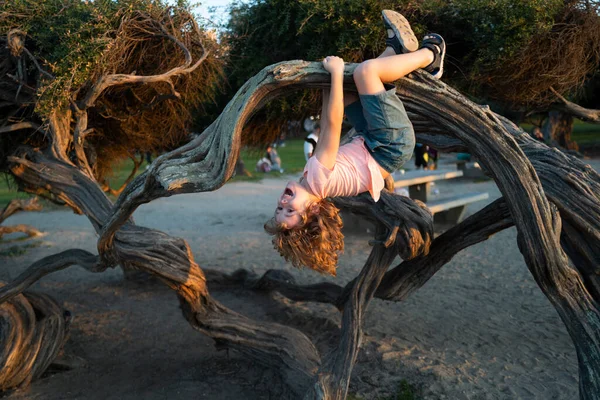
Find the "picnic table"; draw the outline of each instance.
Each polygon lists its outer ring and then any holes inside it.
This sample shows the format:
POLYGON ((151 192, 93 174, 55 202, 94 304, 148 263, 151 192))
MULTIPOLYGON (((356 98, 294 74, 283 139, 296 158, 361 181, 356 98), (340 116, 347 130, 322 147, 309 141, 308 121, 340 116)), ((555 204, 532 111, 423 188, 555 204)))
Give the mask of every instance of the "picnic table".
MULTIPOLYGON (((461 177, 463 176, 463 170, 415 170, 403 173, 397 172, 392 175, 394 179, 394 188, 408 187, 408 197, 424 202, 434 216, 434 225, 447 227, 456 224, 463 218, 467 205, 474 202, 487 199, 489 196, 487 192, 482 192, 462 193, 458 195, 444 197, 439 199, 431 197, 431 187, 433 182, 461 177)), ((354 214, 348 212, 342 211, 342 218, 344 222, 344 228, 346 232, 373 232, 373 226, 370 222, 354 214)))
POLYGON ((394 173, 394 188, 408 187, 409 197, 424 202, 434 215, 434 223, 447 225, 448 224, 456 224, 462 219, 467 205, 474 202, 487 199, 489 196, 487 192, 478 192, 466 193, 438 199, 431 199, 431 189, 432 183, 436 181, 462 177, 464 173, 462 170, 417 170, 404 173, 394 173))

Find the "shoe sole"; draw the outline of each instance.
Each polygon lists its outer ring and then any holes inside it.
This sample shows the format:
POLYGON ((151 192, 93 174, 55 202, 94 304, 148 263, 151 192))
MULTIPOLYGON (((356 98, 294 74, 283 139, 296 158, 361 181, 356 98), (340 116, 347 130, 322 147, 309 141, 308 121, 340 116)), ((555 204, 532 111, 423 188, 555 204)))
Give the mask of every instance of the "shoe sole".
MULTIPOLYGON (((446 47, 445 42, 442 43, 444 44, 443 49, 443 50, 441 53, 440 69, 439 70, 436 74, 432 74, 432 77, 436 79, 440 79, 442 77, 444 68, 444 60, 446 52, 446 47)), ((442 46, 439 46, 439 45, 438 46, 441 50, 442 46)), ((443 41, 443 37, 442 40, 443 41)))
POLYGON ((400 42, 401 48, 407 50, 406 52, 412 52, 417 50, 419 46, 418 42, 407 19, 399 13, 389 10, 384 10, 382 13, 384 19, 387 24, 393 31, 400 42))
POLYGON ((444 42, 444 47, 442 53, 441 52, 440 70, 434 75, 432 76, 436 79, 441 79, 444 69, 444 60, 446 52, 446 47, 444 42))

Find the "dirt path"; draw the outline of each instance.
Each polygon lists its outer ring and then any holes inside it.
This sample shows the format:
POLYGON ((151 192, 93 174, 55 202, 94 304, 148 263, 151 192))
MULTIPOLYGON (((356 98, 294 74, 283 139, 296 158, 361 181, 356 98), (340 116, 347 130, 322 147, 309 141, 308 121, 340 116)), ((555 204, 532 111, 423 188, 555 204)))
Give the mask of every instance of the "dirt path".
MULTIPOLYGON (((394 392, 402 378, 419 388, 423 399, 577 399, 577 356, 561 321, 530 275, 516 246, 516 232, 514 227, 460 253, 420 290, 402 304, 374 300, 368 311, 364 343, 353 376, 351 392, 371 400, 394 392)), ((29 389, 8 394, 7 399, 255 399, 282 398, 276 376, 233 352, 216 352, 212 340, 193 330, 182 317, 174 294, 160 283, 152 282, 144 284, 125 282, 119 270, 93 275, 75 267, 50 276, 35 285, 35 289, 51 294, 73 312, 75 318, 66 351, 84 359, 87 365, 75 370, 50 374, 33 384, 29 389)), ((271 268, 285 269, 305 283, 328 279, 307 270, 298 271, 286 264, 273 249, 261 226, 271 213, 283 180, 267 179, 259 183, 232 183, 213 193, 184 195, 158 200, 140 208, 134 216, 137 223, 187 239, 200 266, 231 272, 241 267, 259 273, 271 268)), ((307 333, 323 352, 335 339, 340 318, 334 307, 289 301, 276 294, 267 297, 239 290, 232 292, 213 291, 215 297, 231 308, 254 318, 289 324, 307 333)), ((70 248, 81 248, 95 252, 96 236, 86 218, 66 211, 15 215, 7 223, 28 223, 47 233, 23 254, 7 255, 7 248, 24 242, 0 243, 0 280, 8 281, 38 258, 70 248)), ((344 284, 358 273, 368 255, 367 237, 350 236, 334 282, 344 284)), ((471 213, 501 195, 493 182, 444 181, 437 185, 441 195, 474 191, 489 191, 490 199, 470 206, 471 213)), ((598 171, 600 160, 588 160, 598 171)))

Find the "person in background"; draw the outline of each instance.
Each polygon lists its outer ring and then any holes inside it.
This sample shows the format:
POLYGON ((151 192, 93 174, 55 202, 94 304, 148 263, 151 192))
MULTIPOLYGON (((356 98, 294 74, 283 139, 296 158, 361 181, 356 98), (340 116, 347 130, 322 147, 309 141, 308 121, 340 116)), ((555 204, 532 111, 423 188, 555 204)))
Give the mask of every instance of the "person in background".
POLYGON ((271 164, 271 170, 279 171, 282 174, 284 170, 281 167, 281 159, 278 154, 274 146, 268 146, 267 149, 266 153, 265 158, 267 158, 271 164))
POLYGON ((433 170, 437 170, 437 169, 439 154, 437 150, 431 147, 428 147, 428 151, 427 152, 429 157, 430 164, 427 169, 433 170))
POLYGON ((313 155, 316 149, 320 133, 320 126, 316 125, 311 133, 305 138, 304 145, 304 154, 306 162, 313 155))
POLYGON ((542 130, 538 127, 534 127, 532 132, 532 136, 539 141, 544 142, 544 136, 542 130))
POLYGON ((415 166, 418 170, 422 167, 426 171, 428 168, 428 163, 429 157, 428 150, 428 146, 420 143, 416 143, 414 150, 415 162, 415 166))

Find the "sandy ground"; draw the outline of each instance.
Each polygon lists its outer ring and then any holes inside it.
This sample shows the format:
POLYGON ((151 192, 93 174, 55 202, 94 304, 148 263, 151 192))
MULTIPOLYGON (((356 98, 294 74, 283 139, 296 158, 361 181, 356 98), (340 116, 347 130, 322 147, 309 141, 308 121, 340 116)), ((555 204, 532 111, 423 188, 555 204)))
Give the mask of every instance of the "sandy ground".
MULTIPOLYGON (((405 302, 395 303, 373 299, 365 321, 365 339, 350 385, 350 392, 365 399, 377 399, 394 393, 403 378, 416 387, 422 399, 576 399, 578 391, 576 351, 561 321, 532 278, 516 245, 516 230, 512 228, 462 252, 405 302)), ((212 340, 193 330, 181 315, 175 295, 160 283, 125 282, 119 269, 95 275, 74 267, 44 278, 33 287, 53 296, 75 315, 66 352, 85 360, 85 366, 65 372, 49 373, 28 388, 7 394, 7 399, 277 399, 282 397, 275 374, 233 352, 215 351, 212 340)), ((200 266, 230 272, 242 268, 261 273, 272 267, 292 272, 301 284, 329 279, 308 270, 294 270, 275 252, 262 228, 282 187, 283 179, 266 179, 259 183, 232 183, 213 193, 177 196, 152 202, 135 211, 135 222, 188 240, 200 266)), ((240 290, 211 292, 222 303, 252 318, 288 324, 304 331, 324 352, 335 341, 341 317, 332 306, 290 301, 277 294, 261 295, 240 290)), ((28 223, 48 234, 36 241, 0 243, 0 249, 34 243, 24 254, 0 255, 0 280, 8 281, 37 259, 72 247, 95 251, 97 237, 87 219, 67 211, 16 214, 5 223, 28 223)), ((370 250, 366 236, 347 236, 346 252, 341 258, 335 283, 344 284, 358 274, 370 250)), ((468 206, 471 214, 501 195, 493 181, 448 180, 437 184, 441 196, 460 192, 487 191, 491 198, 468 206)), ((599 171, 600 160, 587 160, 599 171)))

